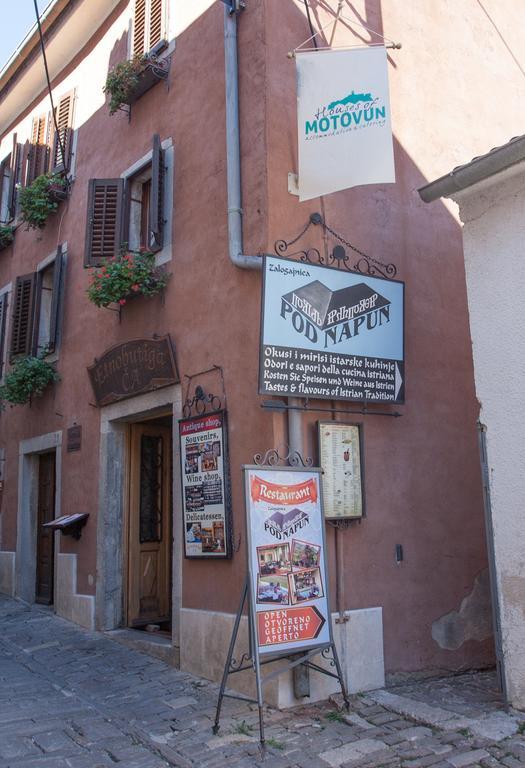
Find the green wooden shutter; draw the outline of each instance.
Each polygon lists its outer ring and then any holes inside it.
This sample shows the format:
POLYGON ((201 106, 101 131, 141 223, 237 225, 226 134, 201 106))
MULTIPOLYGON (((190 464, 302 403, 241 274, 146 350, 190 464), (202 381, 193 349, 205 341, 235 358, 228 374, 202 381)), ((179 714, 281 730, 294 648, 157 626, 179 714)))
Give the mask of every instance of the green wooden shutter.
POLYGON ((90 179, 89 184, 84 266, 95 266, 103 263, 108 258, 117 256, 121 247, 123 236, 123 217, 124 179, 90 179))

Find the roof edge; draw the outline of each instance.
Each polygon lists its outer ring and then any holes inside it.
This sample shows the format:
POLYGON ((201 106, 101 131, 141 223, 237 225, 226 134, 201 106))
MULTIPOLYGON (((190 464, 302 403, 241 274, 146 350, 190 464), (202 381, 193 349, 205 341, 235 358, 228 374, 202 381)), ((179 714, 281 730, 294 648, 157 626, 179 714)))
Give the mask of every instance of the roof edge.
MULTIPOLYGON (((35 20, 35 23, 14 51, 0 72, 0 95, 5 88, 16 76, 18 71, 23 65, 35 48, 40 43, 38 28, 35 20)), ((47 33, 63 10, 72 0, 51 0, 44 10, 40 17, 43 36, 47 33)))
POLYGON ((480 157, 474 158, 471 162, 456 168, 449 173, 418 189, 418 193, 423 202, 430 203, 442 197, 448 198, 459 192, 503 171, 516 164, 525 161, 525 136, 520 136, 480 157))

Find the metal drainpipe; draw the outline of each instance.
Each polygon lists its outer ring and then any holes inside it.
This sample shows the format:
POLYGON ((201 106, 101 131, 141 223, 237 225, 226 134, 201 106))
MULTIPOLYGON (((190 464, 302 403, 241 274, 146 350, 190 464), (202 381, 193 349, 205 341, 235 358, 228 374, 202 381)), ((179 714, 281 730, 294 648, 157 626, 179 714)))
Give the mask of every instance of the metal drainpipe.
MULTIPOLYGON (((241 193, 241 175, 238 74, 237 39, 237 14, 225 6, 224 13, 225 77, 226 139, 229 256, 234 265, 243 269, 262 269, 262 258, 243 254, 243 243, 241 193)), ((288 438, 290 452, 299 451, 302 455, 303 447, 304 431, 301 411, 289 410, 287 415, 288 419, 288 438)), ((297 698, 308 696, 310 692, 309 683, 309 669, 299 666, 294 669, 294 693, 297 698)), ((288 398, 289 405, 301 405, 301 401, 296 398, 288 398)))
POLYGON ((224 13, 225 76, 226 140, 228 211, 228 231, 230 259, 235 266, 245 269, 262 269, 262 257, 243 254, 243 244, 241 194, 240 149, 238 72, 237 43, 237 13, 225 6, 224 13))

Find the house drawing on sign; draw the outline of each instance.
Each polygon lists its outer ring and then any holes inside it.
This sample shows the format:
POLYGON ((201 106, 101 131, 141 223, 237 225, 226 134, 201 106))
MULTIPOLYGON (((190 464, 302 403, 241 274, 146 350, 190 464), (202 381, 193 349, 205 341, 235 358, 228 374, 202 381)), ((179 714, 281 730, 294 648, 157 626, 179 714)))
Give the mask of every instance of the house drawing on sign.
POLYGON ((380 309, 389 306, 391 302, 364 283, 360 283, 333 291, 317 280, 282 296, 283 300, 299 311, 315 324, 321 331, 346 320, 353 319, 366 314, 371 311, 380 309))
POLYGON ((298 508, 295 508, 287 512, 276 511, 269 519, 273 523, 275 528, 284 533, 292 527, 309 517, 305 511, 298 508))
POLYGON ((359 93, 357 94, 352 90, 351 94, 344 98, 343 99, 332 102, 328 105, 328 109, 330 110, 334 109, 337 105, 346 106, 349 104, 356 104, 360 102, 371 102, 373 98, 371 93, 359 93))

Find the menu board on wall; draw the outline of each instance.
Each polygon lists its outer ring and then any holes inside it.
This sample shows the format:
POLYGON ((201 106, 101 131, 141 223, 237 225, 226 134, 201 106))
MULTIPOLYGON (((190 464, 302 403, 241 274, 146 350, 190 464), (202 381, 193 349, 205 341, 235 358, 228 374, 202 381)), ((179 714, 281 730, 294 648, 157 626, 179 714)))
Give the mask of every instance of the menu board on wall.
POLYGON ((281 653, 321 646, 331 642, 331 634, 324 536, 324 528, 319 469, 296 469, 285 467, 244 466, 248 540, 251 607, 253 612, 257 645, 259 654, 281 653))
POLYGON ((179 424, 185 551, 187 557, 222 558, 231 556, 231 539, 230 530, 231 508, 229 488, 229 471, 227 451, 226 418, 224 411, 179 420, 179 424))
POLYGON ((331 422, 318 422, 320 464, 323 472, 322 481, 325 519, 342 519, 361 518, 364 514, 363 472, 362 461, 362 438, 360 425, 331 422))

